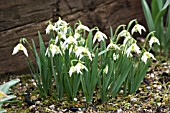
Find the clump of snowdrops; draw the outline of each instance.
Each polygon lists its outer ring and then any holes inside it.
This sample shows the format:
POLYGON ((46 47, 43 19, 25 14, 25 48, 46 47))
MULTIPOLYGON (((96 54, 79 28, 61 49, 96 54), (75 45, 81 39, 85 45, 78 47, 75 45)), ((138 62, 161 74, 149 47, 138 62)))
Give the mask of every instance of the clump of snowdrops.
POLYGON ((33 75, 34 79, 42 97, 46 97, 50 95, 54 95, 58 101, 59 100, 66 96, 68 99, 77 100, 77 92, 82 91, 85 98, 87 102, 92 102, 94 93, 95 90, 99 94, 101 99, 103 102, 107 101, 109 97, 115 97, 122 89, 124 94, 130 94, 135 93, 144 77, 147 71, 150 64, 150 59, 156 60, 154 56, 150 51, 154 43, 160 44, 159 43, 158 39, 154 36, 154 32, 149 33, 147 36, 143 47, 139 47, 136 40, 133 36, 134 33, 142 34, 143 31, 146 31, 144 27, 138 23, 136 19, 129 22, 128 26, 124 25, 119 25, 114 34, 113 33, 112 29, 110 29, 111 33, 110 38, 105 34, 97 27, 91 29, 82 24, 79 20, 73 27, 68 23, 60 18, 56 23, 49 22, 49 23, 45 31, 48 36, 49 34, 49 42, 48 47, 45 47, 41 34, 38 31, 40 50, 38 53, 33 39, 31 44, 24 38, 20 39, 19 43, 14 49, 12 54, 16 54, 18 51, 22 50, 27 57, 29 56, 27 50, 24 46, 25 42, 33 53, 35 57, 37 66, 34 66, 28 57, 27 60, 32 76, 33 75), (119 39, 123 39, 123 43, 119 43, 119 39), (106 40, 110 41, 107 45, 106 40), (52 85, 54 80, 55 86, 52 85))

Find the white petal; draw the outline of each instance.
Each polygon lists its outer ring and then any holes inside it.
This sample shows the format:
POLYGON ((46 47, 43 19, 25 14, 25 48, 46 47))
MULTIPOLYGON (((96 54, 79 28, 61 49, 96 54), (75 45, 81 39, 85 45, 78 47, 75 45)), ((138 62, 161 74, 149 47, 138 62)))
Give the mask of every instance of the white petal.
POLYGON ((28 57, 27 49, 23 46, 23 50, 24 54, 28 57))
POLYGON ((55 43, 56 45, 58 42, 58 36, 56 36, 55 43))
POLYGON ((93 39, 93 44, 94 44, 97 38, 96 35, 95 35, 93 39))
POLYGON ((77 30, 83 30, 90 31, 90 30, 87 26, 80 24, 77 28, 77 30))
POLYGON ((18 45, 15 47, 14 47, 12 55, 16 54, 19 50, 18 45))

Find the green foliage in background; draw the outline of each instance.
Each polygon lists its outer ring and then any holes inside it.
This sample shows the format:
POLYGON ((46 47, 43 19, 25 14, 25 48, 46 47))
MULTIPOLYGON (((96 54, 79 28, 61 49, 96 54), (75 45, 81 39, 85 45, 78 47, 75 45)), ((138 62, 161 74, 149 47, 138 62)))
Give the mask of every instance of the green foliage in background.
POLYGON ((159 39, 160 43, 161 47, 160 45, 161 50, 163 50, 166 55, 167 56, 168 56, 168 52, 170 47, 170 6, 169 8, 170 4, 170 0, 152 0, 151 3, 151 7, 150 9, 149 5, 146 0, 141 0, 142 5, 144 13, 147 23, 148 27, 150 32, 155 31, 155 36, 159 39))

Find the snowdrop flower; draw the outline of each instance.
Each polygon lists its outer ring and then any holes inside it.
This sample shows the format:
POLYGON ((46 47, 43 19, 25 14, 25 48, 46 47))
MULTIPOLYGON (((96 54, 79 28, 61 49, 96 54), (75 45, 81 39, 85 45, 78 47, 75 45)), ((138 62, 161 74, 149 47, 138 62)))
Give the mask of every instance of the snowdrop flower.
POLYGON ((20 51, 21 49, 28 58, 28 56, 27 49, 20 43, 15 47, 14 47, 12 55, 13 55, 20 51))
POLYGON ((118 37, 126 37, 131 36, 129 32, 126 30, 122 30, 118 35, 118 37))
POLYGON ((147 59, 150 58, 154 59, 155 60, 156 60, 153 54, 148 52, 144 52, 141 58, 142 61, 146 64, 147 63, 147 59))
POLYGON ((58 32, 58 33, 55 40, 55 43, 56 45, 59 39, 63 39, 66 40, 66 34, 62 32, 58 32))
POLYGON ((119 58, 119 54, 116 55, 114 52, 113 57, 114 62, 115 61, 119 58))
POLYGON ((115 49, 120 50, 120 48, 115 44, 111 42, 107 47, 107 50, 112 49, 114 49, 117 50, 115 49))
POLYGON ((87 67, 83 65, 83 64, 79 62, 79 63, 76 64, 75 69, 77 72, 77 74, 80 74, 78 73, 83 74, 81 70, 86 69, 84 70, 88 71, 87 67))
POLYGON ((72 66, 69 71, 69 75, 71 78, 72 74, 76 71, 76 68, 73 66, 72 66))
POLYGON ((123 42, 123 45, 126 45, 128 41, 129 43, 128 44, 133 42, 133 40, 135 40, 132 36, 129 36, 125 37, 125 38, 123 42))
POLYGON ((77 28, 77 30, 85 30, 89 32, 90 30, 87 26, 80 24, 77 28))
POLYGON ((132 44, 127 50, 127 56, 129 56, 131 52, 135 52, 139 54, 140 53, 141 53, 140 49, 137 45, 136 43, 132 44))
POLYGON ((134 32, 139 32, 141 35, 142 31, 142 30, 146 32, 146 30, 142 25, 138 24, 136 24, 132 29, 131 34, 132 32, 132 36, 134 32))
POLYGON ((51 45, 47 48, 45 55, 47 55, 47 53, 50 57, 49 50, 50 50, 53 58, 55 54, 61 54, 62 56, 62 54, 59 47, 53 44, 49 44, 51 45))
POLYGON ((69 24, 65 21, 61 20, 61 18, 59 18, 59 20, 55 23, 55 27, 63 26, 67 26, 69 24))
POLYGON ((76 39, 78 39, 81 35, 77 32, 75 32, 74 37, 76 39))
POLYGON ((97 31, 94 37, 93 42, 94 44, 95 42, 98 38, 98 42, 102 41, 100 40, 104 41, 104 38, 107 39, 107 36, 103 33, 101 31, 97 31))
POLYGON ((160 45, 160 43, 158 39, 154 36, 153 35, 149 41, 149 44, 151 48, 153 43, 158 43, 156 44, 160 45))
POLYGON ((108 66, 107 64, 103 71, 106 75, 108 72, 108 66))
POLYGON ((69 44, 73 44, 77 45, 77 40, 72 36, 70 36, 65 40, 64 45, 69 44))
POLYGON ((50 34, 50 31, 56 28, 50 23, 45 30, 46 32, 46 34, 50 34))
POLYGON ((74 49, 76 56, 80 58, 80 59, 85 55, 87 55, 92 62, 92 56, 88 49, 84 47, 81 46, 77 47, 77 45, 74 49))

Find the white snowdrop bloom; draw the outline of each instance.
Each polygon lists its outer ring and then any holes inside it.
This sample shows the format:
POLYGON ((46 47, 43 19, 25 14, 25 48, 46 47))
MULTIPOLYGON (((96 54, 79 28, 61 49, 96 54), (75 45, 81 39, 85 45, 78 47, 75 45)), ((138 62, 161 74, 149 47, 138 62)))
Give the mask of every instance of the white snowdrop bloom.
POLYGON ((150 58, 154 59, 155 60, 156 60, 153 54, 148 52, 144 52, 141 58, 142 61, 146 64, 147 63, 147 59, 150 58))
POLYGON ((113 49, 116 50, 120 50, 120 48, 115 44, 111 42, 107 47, 107 50, 113 49))
POLYGON ((47 55, 50 56, 49 49, 51 52, 53 58, 55 54, 61 54, 62 56, 62 54, 59 47, 53 44, 49 44, 51 45, 47 48, 45 55, 49 54, 47 55))
POLYGON ((46 34, 50 34, 50 31, 55 29, 55 27, 50 23, 45 30, 46 32, 46 34))
POLYGON ((69 71, 69 75, 71 78, 72 75, 76 70, 74 66, 71 66, 70 70, 69 71))
POLYGON ((87 26, 80 24, 77 28, 77 30, 81 30, 90 31, 90 30, 87 26))
POLYGON ((153 35, 149 41, 149 44, 151 48, 153 43, 158 43, 156 44, 160 45, 160 43, 158 39, 154 36, 153 35))
POLYGON ((88 71, 87 67, 85 66, 81 63, 77 63, 75 67, 75 69, 77 72, 77 74, 80 74, 78 73, 83 74, 81 70, 82 70, 86 69, 84 70, 88 71))
POLYGON ((69 55, 70 55, 73 49, 73 45, 71 45, 69 49, 69 55))
POLYGON ((92 62, 92 56, 88 49, 84 47, 81 46, 77 47, 77 45, 74 49, 76 56, 79 57, 80 60, 84 55, 87 55, 92 62))
POLYGON ((64 45, 64 44, 61 40, 60 43, 60 48, 62 49, 60 49, 62 52, 62 54, 65 54, 65 51, 68 47, 68 45, 64 45))
POLYGON ((55 40, 55 44, 57 44, 58 40, 62 39, 66 40, 66 34, 62 32, 58 32, 58 33, 55 40))
POLYGON ((99 41, 97 42, 104 41, 104 38, 107 39, 107 36, 103 33, 101 31, 97 31, 93 39, 93 42, 94 44, 97 39, 99 41))
POLYGON ((73 44, 77 45, 77 40, 72 36, 70 36, 65 40, 64 45, 69 44, 73 44))
POLYGON ((142 25, 138 24, 136 24, 132 29, 131 33, 133 34, 135 32, 139 32, 139 34, 142 34, 142 30, 146 32, 146 30, 142 25))
POLYGON ((14 47, 12 55, 16 54, 17 53, 18 53, 21 49, 28 58, 28 53, 26 48, 20 43, 15 47, 14 47))
POLYGON ((140 49, 135 42, 134 44, 133 44, 128 48, 126 52, 127 54, 127 56, 129 56, 131 52, 136 52, 137 54, 141 53, 140 49))
POLYGON ((55 23, 55 27, 63 26, 67 26, 69 24, 65 21, 61 20, 61 18, 59 18, 59 20, 55 23))
POLYGON ((118 37, 126 37, 131 36, 129 32, 126 30, 122 30, 118 35, 118 37))
POLYGON ((80 38, 81 35, 77 32, 75 32, 74 37, 76 39, 80 38))
POLYGON ((66 34, 67 33, 68 27, 66 26, 60 26, 57 28, 59 30, 57 31, 56 32, 60 31, 58 32, 62 32, 62 34, 66 34))
MULTIPOLYGON (((123 42, 123 45, 126 45, 128 41, 130 41, 132 38, 133 40, 132 36, 128 35, 130 36, 126 36, 123 42)), ((136 39, 134 39, 134 40, 135 40, 136 39)))
POLYGON ((119 54, 115 55, 117 54, 113 53, 113 60, 115 60, 115 61, 119 58, 119 54))
POLYGON ((106 75, 108 72, 108 66, 107 64, 103 71, 106 75))

